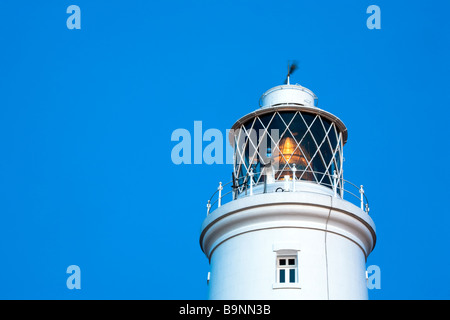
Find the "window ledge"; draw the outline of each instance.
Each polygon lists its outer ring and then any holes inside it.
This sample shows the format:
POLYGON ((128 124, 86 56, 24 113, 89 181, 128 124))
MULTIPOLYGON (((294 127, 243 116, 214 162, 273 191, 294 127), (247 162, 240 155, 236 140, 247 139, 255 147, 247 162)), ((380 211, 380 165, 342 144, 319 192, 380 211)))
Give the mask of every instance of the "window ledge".
POLYGON ((299 283, 274 283, 273 285, 273 289, 301 289, 301 288, 299 283))

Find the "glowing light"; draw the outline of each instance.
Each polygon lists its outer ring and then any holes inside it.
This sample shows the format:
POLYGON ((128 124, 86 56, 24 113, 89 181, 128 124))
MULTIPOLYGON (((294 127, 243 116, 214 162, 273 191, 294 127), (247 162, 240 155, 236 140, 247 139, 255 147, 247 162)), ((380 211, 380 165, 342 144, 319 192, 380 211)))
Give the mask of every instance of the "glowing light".
POLYGON ((279 163, 283 165, 287 163, 290 165, 295 163, 297 167, 306 168, 307 162, 300 149, 294 139, 290 137, 285 137, 280 141, 279 146, 280 152, 279 159, 279 163))

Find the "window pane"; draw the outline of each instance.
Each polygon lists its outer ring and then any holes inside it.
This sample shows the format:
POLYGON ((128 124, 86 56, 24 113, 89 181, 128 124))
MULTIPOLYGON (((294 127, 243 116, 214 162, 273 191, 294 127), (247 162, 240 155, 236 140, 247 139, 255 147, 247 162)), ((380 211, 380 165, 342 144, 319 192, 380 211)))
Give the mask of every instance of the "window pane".
POLYGON ((295 269, 289 269, 289 282, 291 283, 295 283, 295 269))
POLYGON ((282 266, 286 265, 286 259, 279 259, 279 265, 282 266))
POLYGON ((291 122, 294 115, 296 115, 296 112, 287 111, 283 111, 278 113, 280 114, 280 115, 283 120, 288 126, 290 122, 291 122))
POLYGON ((285 283, 285 271, 286 270, 282 269, 278 271, 280 272, 279 276, 279 282, 281 283, 285 283))

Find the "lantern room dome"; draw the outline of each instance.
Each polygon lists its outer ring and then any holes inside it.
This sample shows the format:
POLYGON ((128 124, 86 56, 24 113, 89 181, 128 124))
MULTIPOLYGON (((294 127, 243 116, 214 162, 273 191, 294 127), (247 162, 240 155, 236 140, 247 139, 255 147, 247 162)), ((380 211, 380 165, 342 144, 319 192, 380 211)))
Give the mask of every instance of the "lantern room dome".
POLYGON ((299 85, 292 85, 280 85, 272 88, 268 90, 262 95, 260 99, 259 104, 261 108, 265 108, 290 104, 306 106, 315 107, 315 102, 318 98, 312 91, 306 88, 299 85))

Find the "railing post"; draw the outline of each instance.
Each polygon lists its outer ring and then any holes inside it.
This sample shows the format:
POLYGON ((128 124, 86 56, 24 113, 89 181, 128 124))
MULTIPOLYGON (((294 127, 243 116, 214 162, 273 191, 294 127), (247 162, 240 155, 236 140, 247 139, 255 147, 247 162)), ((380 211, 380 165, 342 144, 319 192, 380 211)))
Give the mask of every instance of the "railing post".
POLYGON ((250 195, 253 195, 253 178, 254 174, 253 172, 253 168, 251 168, 248 174, 250 179, 250 195))
POLYGON ((338 196, 337 195, 337 175, 336 170, 334 170, 333 175, 333 185, 334 197, 338 196))
POLYGON ((207 217, 209 215, 211 206, 210 201, 211 200, 208 200, 207 205, 207 217))
POLYGON ((294 162, 292 170, 293 174, 292 180, 293 178, 293 184, 292 191, 295 192, 296 190, 296 171, 297 171, 295 163, 294 162))
POLYGON ((285 175, 284 178, 284 188, 285 190, 283 191, 290 191, 289 184, 289 180, 290 176, 289 175, 285 175))
POLYGON ((267 175, 265 175, 264 178, 264 188, 263 193, 267 193, 267 175))
POLYGON ((221 207, 222 189, 223 191, 222 182, 219 182, 218 192, 219 190, 218 199, 218 207, 221 207))
POLYGON ((362 186, 361 184, 360 189, 359 191, 361 195, 361 200, 360 198, 361 204, 361 210, 365 211, 364 210, 364 193, 363 184, 362 186))

